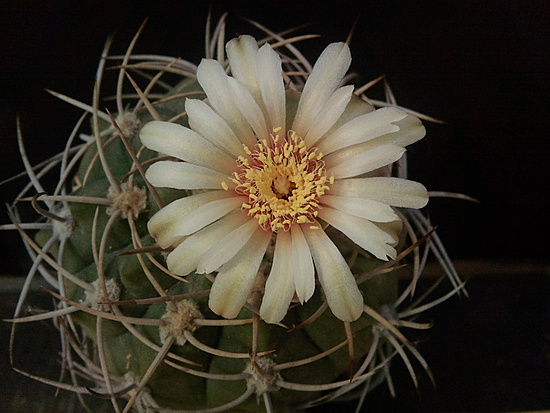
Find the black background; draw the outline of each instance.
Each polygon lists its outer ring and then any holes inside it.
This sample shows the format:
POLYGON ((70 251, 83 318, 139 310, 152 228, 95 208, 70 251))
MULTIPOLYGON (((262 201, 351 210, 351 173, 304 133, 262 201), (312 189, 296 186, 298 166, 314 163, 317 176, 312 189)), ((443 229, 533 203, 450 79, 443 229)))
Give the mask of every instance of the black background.
MULTIPOLYGON (((344 40, 357 18, 357 25, 352 43, 353 68, 365 82, 385 73, 400 104, 445 121, 447 125, 427 124, 427 138, 409 148, 410 176, 433 190, 461 192, 479 199, 480 204, 454 200, 433 199, 428 211, 454 260, 482 263, 465 273, 476 276, 470 281, 471 300, 456 300, 439 309, 434 336, 426 346, 439 386, 435 391, 426 383, 418 393, 406 387, 394 402, 380 391, 373 395, 372 410, 493 411, 550 408, 550 327, 548 249, 550 199, 548 195, 549 125, 549 49, 550 7, 546 1, 455 1, 425 1, 387 0, 355 2, 281 1, 176 2, 106 1, 3 1, 0 6, 0 179, 23 171, 16 144, 15 119, 19 114, 30 160, 34 164, 60 151, 80 112, 43 91, 48 88, 90 103, 95 70, 106 37, 115 32, 114 51, 122 52, 145 18, 149 19, 135 51, 183 57, 198 63, 203 53, 204 24, 210 6, 215 17, 228 10, 228 36, 252 31, 243 17, 256 20, 277 32, 306 23, 310 24, 298 33, 319 33, 322 38, 304 42, 300 47, 312 61, 329 42, 344 40)), ((1 232, 2 274, 23 275, 28 264, 17 251, 23 250, 15 235, 1 232)), ((3 204, 14 198, 21 182, 0 187, 0 197, 3 204)), ((1 214, 0 223, 8 222, 6 214, 1 214)))

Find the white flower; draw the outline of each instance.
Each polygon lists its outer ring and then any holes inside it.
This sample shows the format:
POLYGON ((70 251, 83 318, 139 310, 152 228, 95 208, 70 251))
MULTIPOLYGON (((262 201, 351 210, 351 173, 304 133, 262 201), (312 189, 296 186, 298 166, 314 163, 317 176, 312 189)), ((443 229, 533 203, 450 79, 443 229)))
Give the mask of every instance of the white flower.
POLYGON ((150 232, 162 248, 175 247, 167 259, 168 268, 178 275, 218 272, 210 294, 209 305, 214 312, 226 318, 235 318, 249 296, 268 245, 276 236, 274 256, 260 310, 261 318, 270 323, 279 322, 285 315, 295 293, 302 304, 314 294, 316 273, 332 312, 343 321, 355 321, 363 311, 363 300, 352 273, 338 249, 325 232, 319 219, 339 230, 359 246, 383 261, 396 256, 397 233, 391 224, 400 221, 391 207, 422 208, 428 201, 426 189, 420 183, 368 173, 395 162, 403 155, 405 146, 422 138, 426 132, 418 119, 396 108, 386 108, 374 111, 354 98, 352 86, 339 87, 352 59, 346 43, 331 43, 319 57, 301 93, 285 90, 280 57, 268 43, 258 48, 256 40, 248 35, 230 41, 226 47, 232 75, 228 76, 218 61, 203 59, 197 70, 197 77, 209 101, 187 99, 186 106, 190 128, 167 122, 153 121, 143 127, 140 134, 143 144, 150 149, 178 158, 184 162, 158 161, 148 169, 146 177, 154 186, 203 191, 172 202, 153 216, 148 225, 150 232))

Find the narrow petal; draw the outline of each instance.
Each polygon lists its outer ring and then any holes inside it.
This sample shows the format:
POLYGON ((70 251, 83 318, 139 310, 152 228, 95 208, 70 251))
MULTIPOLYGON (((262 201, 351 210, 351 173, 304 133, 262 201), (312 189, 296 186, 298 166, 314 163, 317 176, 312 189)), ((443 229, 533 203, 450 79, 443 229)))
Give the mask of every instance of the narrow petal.
POLYGON ((247 199, 246 197, 234 196, 228 197, 210 202, 203 207, 194 210, 174 224, 175 227, 181 235, 188 235, 193 233, 224 216, 242 205, 247 199))
POLYGON ((227 179, 227 175, 202 166, 195 165, 185 162, 159 161, 150 166, 146 172, 146 178, 154 187, 165 187, 179 189, 219 189, 222 187, 221 183, 227 179))
POLYGON ((366 219, 353 216, 332 208, 324 208, 319 211, 319 217, 335 228, 342 232, 355 243, 374 255, 379 259, 387 261, 388 257, 395 258, 396 252, 394 248, 389 245, 395 242, 392 236, 381 230, 374 224, 366 219))
POLYGON ((189 124, 191 128, 213 144, 225 150, 236 158, 243 153, 242 144, 224 119, 214 111, 211 107, 201 100, 193 99, 186 99, 185 107, 189 120, 189 124))
POLYGON ((415 116, 407 114, 406 117, 393 123, 399 127, 399 131, 385 135, 376 139, 376 143, 381 144, 390 144, 404 147, 412 144, 423 138, 426 134, 425 128, 419 118, 415 116))
POLYGON ((291 253, 292 271, 294 278, 294 283, 297 295, 302 304, 310 299, 314 292, 315 288, 314 266, 310 250, 300 225, 293 225, 291 228, 292 254, 291 253))
POLYGON ((257 231, 245 246, 228 262, 222 267, 215 280, 210 293, 209 300, 209 305, 212 311, 221 316, 227 318, 235 318, 238 314, 249 296, 255 281, 259 267, 271 238, 272 232, 262 230, 259 226, 257 231))
POLYGON ((284 231, 280 231, 277 235, 272 267, 265 285, 265 292, 260 309, 260 315, 263 320, 268 323, 278 323, 283 319, 287 312, 295 290, 291 261, 292 250, 290 234, 284 231))
POLYGON ((255 218, 250 218, 240 226, 234 229, 230 232, 226 234, 203 255, 197 266, 197 273, 210 273, 216 270, 236 255, 250 239, 257 229, 259 224, 255 218))
POLYGON ((238 211, 224 217, 200 230, 188 237, 171 252, 167 258, 167 263, 169 270, 178 275, 184 276, 196 270, 199 261, 210 248, 218 242, 221 238, 250 219, 246 215, 238 211))
MULTIPOLYGON (((425 129, 419 119, 410 115, 408 115, 400 120, 395 122, 392 126, 397 127, 397 131, 378 136, 360 143, 345 147, 329 154, 325 157, 325 161, 328 159, 341 161, 360 153, 368 151, 378 151, 378 148, 387 147, 396 147, 403 148, 419 140, 425 136, 425 129)), ((332 139, 332 135, 329 139, 328 137, 319 144, 318 148, 323 146, 322 144, 327 140, 332 139)))
POLYGON ((393 145, 381 145, 368 150, 357 151, 355 146, 338 151, 329 155, 324 158, 326 167, 329 172, 333 174, 335 179, 354 177, 392 163, 400 159, 405 151, 405 149, 401 147, 393 145))
POLYGON ((337 89, 327 101, 324 106, 314 119, 313 124, 309 129, 306 135, 303 139, 308 147, 318 142, 333 126, 343 113, 352 96, 354 87, 351 85, 337 89))
POLYGON ((349 122, 359 116, 375 111, 374 107, 359 97, 353 94, 345 109, 341 116, 340 116, 331 129, 325 136, 326 137, 330 135, 339 128, 345 124, 349 122))
POLYGON ((328 303, 334 315, 341 320, 349 322, 354 321, 361 316, 363 309, 363 298, 358 288, 354 278, 346 262, 338 249, 322 229, 312 229, 307 226, 303 226, 303 231, 313 257, 319 280, 321 284, 328 303))
POLYGON ((331 195, 337 195, 356 198, 364 198, 384 203, 392 206, 418 209, 424 207, 428 201, 428 194, 426 188, 421 184, 417 182, 393 177, 373 177, 371 178, 364 178, 344 179, 335 181, 331 188, 331 195))
POLYGON ((266 114, 269 118, 270 122, 269 128, 276 128, 280 127, 285 128, 286 107, 285 90, 282 74, 281 60, 278 54, 272 49, 271 45, 266 43, 259 50, 256 57, 257 75, 260 80, 259 85, 261 92, 262 99, 266 109, 266 114))
POLYGON ((233 209, 237 208, 245 201, 245 197, 234 196, 223 190, 219 190, 193 195, 179 199, 169 204, 157 212, 148 222, 148 227, 150 234, 154 237, 161 248, 167 248, 184 236, 188 235, 198 230, 225 215, 233 209))
POLYGON ((231 40, 226 45, 226 50, 230 65, 232 76, 237 79, 248 87, 250 91, 254 94, 258 91, 258 82, 256 74, 256 56, 258 52, 258 46, 256 41, 251 35, 242 35, 231 40))
POLYGON ((235 170, 235 160, 217 147, 192 130, 181 125, 173 123, 158 121, 151 121, 143 126, 140 132, 140 138, 143 144, 148 148, 157 152, 173 156, 185 161, 214 169, 229 176, 235 170))
POLYGON ((402 232, 403 226, 403 222, 400 220, 389 222, 377 222, 376 225, 379 228, 390 236, 395 241, 389 244, 392 246, 396 246, 400 240, 400 236, 402 232))
POLYGON ((403 111, 393 107, 387 107, 368 113, 359 116, 346 123, 330 134, 318 144, 318 149, 325 154, 328 154, 342 148, 371 140, 389 133, 397 132, 401 128, 394 124, 408 115, 403 111))
POLYGON ((324 195, 321 199, 322 205, 327 205, 333 208, 349 214, 355 216, 363 218, 376 222, 389 222, 399 220, 397 215, 389 205, 380 202, 367 199, 328 195, 324 195))
POLYGON ((267 139, 269 135, 263 112, 248 89, 244 85, 234 78, 228 78, 229 84, 233 94, 233 98, 239 109, 246 120, 250 125, 255 134, 258 139, 267 139))
POLYGON ((298 107, 292 128, 299 136, 305 136, 314 119, 341 82, 351 63, 351 54, 347 44, 341 42, 330 44, 323 52, 313 67, 311 74, 306 82, 298 107))
POLYGON ((252 148, 256 141, 249 124, 242 115, 234 101, 233 92, 229 85, 228 77, 219 62, 209 59, 203 59, 197 69, 197 79, 205 92, 212 107, 227 123, 242 143, 252 148))

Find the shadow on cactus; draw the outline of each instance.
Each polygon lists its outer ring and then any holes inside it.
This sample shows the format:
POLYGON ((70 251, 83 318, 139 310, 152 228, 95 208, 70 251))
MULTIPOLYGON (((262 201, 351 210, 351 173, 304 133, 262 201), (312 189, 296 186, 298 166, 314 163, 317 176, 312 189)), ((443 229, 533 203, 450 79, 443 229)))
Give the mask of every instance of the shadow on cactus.
POLYGON ((108 42, 102 55, 91 105, 51 92, 84 112, 61 154, 34 168, 29 165, 19 136, 29 182, 9 211, 13 223, 2 228, 18 229, 34 262, 25 285, 40 273, 57 301, 56 310, 28 315, 21 314, 28 287, 23 288, 12 322, 12 353, 17 323, 53 319, 60 334, 64 374, 62 381, 22 374, 77 394, 84 408, 92 397, 104 398, 115 411, 279 412, 305 408, 350 395, 359 398, 359 409, 368 391, 385 380, 394 393, 389 367, 393 358, 402 358, 416 386, 419 367, 432 377, 427 364, 403 330, 429 328, 415 319, 422 313, 464 288, 431 224, 418 209, 426 205, 429 194, 421 184, 406 179, 405 148, 426 134, 419 118, 431 119, 398 106, 383 77, 362 87, 343 86, 352 57, 347 43, 332 43, 312 66, 297 49, 297 44, 316 36, 285 37, 253 23, 267 37, 260 41, 245 35, 225 43, 225 15, 211 31, 208 20, 205 59, 198 65, 172 57, 132 54, 139 32, 124 56, 110 56, 108 42), (101 88, 106 66, 118 69, 118 83, 112 111, 106 110, 101 88), (423 279, 423 267, 431 255, 441 263, 441 280, 423 279), (30 202, 41 216, 35 223, 20 222, 18 207, 30 202), (47 192, 41 185, 42 177, 59 170, 59 184, 47 192), (433 301, 427 294, 444 280, 449 284, 447 294, 433 301), (365 92, 382 84, 386 99, 368 99, 365 92), (182 78, 174 87, 163 78, 182 78))

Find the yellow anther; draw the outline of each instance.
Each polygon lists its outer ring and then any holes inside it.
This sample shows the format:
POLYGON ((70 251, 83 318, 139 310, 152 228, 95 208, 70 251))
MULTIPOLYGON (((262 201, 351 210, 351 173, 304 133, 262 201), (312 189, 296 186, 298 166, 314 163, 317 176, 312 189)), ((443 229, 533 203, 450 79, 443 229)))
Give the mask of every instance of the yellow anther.
MULTIPOLYGON (((273 129, 273 134, 267 139, 262 139, 253 148, 243 147, 248 156, 240 156, 237 161, 237 169, 230 180, 235 184, 235 191, 248 198, 242 205, 242 209, 247 211, 249 216, 254 216, 262 228, 266 230, 276 231, 281 230, 288 231, 293 224, 313 223, 320 207, 320 198, 329 188, 326 183, 332 178, 326 176, 322 154, 317 152, 315 148, 308 149, 302 139, 293 131, 289 131, 286 138, 275 134, 283 129, 278 127, 273 129)), ((222 182, 222 187, 229 187, 226 182, 222 182)))

